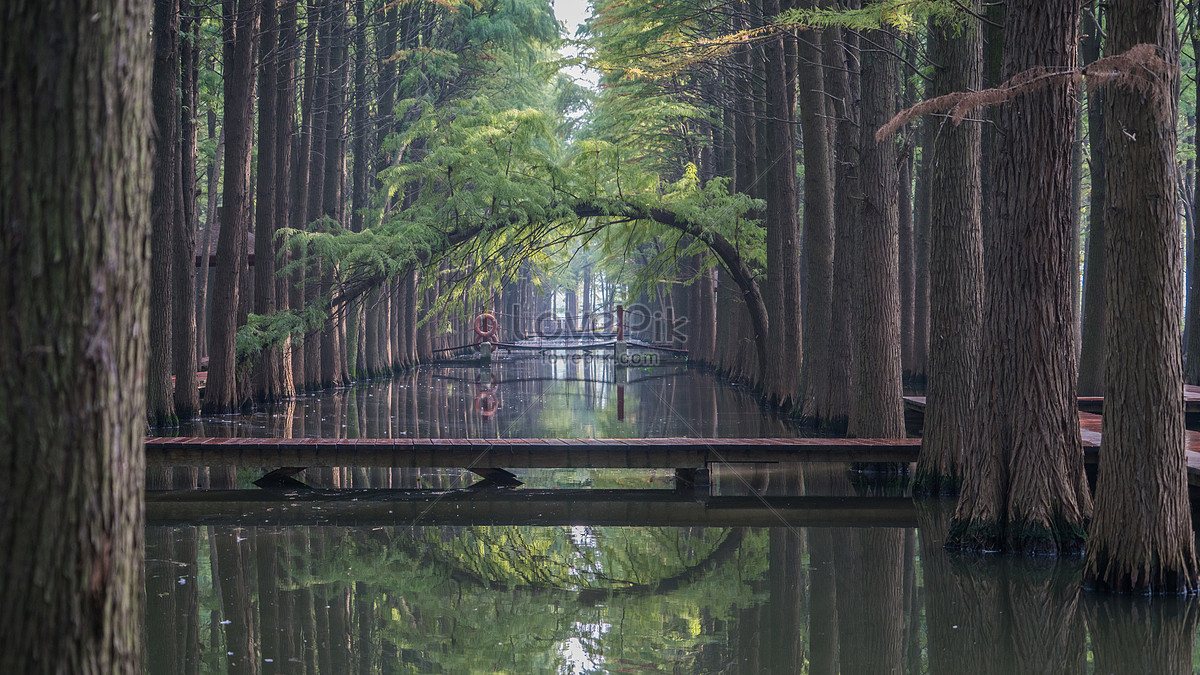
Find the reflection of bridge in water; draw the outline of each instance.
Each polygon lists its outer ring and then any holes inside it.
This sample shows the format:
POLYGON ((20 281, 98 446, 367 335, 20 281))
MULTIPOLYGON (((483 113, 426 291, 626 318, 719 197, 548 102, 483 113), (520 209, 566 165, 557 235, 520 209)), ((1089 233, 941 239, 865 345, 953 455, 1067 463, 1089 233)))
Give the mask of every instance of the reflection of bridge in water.
POLYGON ((652 489, 503 490, 459 491, 366 489, 362 490, 220 490, 147 493, 146 513, 148 525, 208 525, 273 526, 332 525, 356 527, 470 525, 608 526, 811 527, 915 527, 916 514, 912 499, 897 497, 824 497, 714 496, 701 499, 689 491, 652 489))

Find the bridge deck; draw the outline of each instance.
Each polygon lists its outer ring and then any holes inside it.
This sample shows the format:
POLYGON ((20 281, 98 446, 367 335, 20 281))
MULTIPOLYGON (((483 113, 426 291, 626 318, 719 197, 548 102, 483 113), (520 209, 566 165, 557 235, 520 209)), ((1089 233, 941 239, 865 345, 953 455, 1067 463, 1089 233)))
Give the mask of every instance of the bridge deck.
MULTIPOLYGON (((1086 412, 1079 412, 1081 437, 1085 451, 1085 459, 1090 462, 1097 461, 1099 449, 1101 445, 1102 425, 1103 415, 1086 412)), ((1185 444, 1188 469, 1189 485, 1200 487, 1200 432, 1188 430, 1185 433, 1185 444)), ((906 396, 904 400, 907 409, 924 412, 926 397, 906 396)), ((1200 387, 1186 387, 1194 391, 1188 395, 1197 396, 1197 404, 1200 405, 1200 387)))
POLYGON ((574 439, 290 439, 268 438, 147 438, 146 445, 147 464, 151 466, 206 466, 227 465, 257 467, 280 466, 312 467, 345 466, 447 468, 487 467, 526 468, 694 468, 718 462, 914 462, 919 452, 920 439, 777 438, 769 439, 707 438, 574 439))

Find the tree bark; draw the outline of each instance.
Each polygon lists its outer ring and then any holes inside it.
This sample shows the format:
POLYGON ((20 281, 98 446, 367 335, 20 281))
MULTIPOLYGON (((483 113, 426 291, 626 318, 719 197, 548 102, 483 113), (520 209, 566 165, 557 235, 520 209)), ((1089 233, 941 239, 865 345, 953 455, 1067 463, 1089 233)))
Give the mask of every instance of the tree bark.
POLYGON ((209 376, 206 386, 204 410, 210 413, 231 412, 239 406, 235 375, 236 364, 235 339, 240 292, 240 276, 247 259, 246 234, 250 225, 251 198, 250 183, 254 73, 254 44, 259 22, 259 0, 223 0, 223 34, 225 54, 225 73, 224 84, 226 149, 224 190, 212 308, 209 376))
POLYGON ((859 211, 862 203, 859 182, 859 128, 861 85, 858 73, 858 34, 831 27, 822 32, 824 53, 835 55, 832 65, 826 72, 826 87, 836 121, 836 140, 834 148, 835 216, 835 239, 829 353, 829 402, 827 412, 819 416, 820 426, 827 431, 840 432, 846 429, 850 415, 854 372, 854 315, 852 311, 854 279, 853 268, 856 258, 855 224, 859 221, 859 211))
MULTIPOLYGON (((982 315, 983 265, 980 184, 980 127, 978 123, 950 124, 943 117, 926 148, 932 166, 931 191, 939 197, 931 202, 930 251, 930 326, 933 337, 929 351, 926 411, 921 453, 917 465, 913 489, 929 493, 956 494, 961 483, 963 458, 975 420, 974 409, 982 315)), ((982 41, 979 26, 969 19, 956 26, 933 20, 929 30, 929 59, 936 65, 931 98, 953 92, 979 90, 982 82, 982 41)), ((978 12, 979 0, 968 0, 969 11, 978 12)))
POLYGON ((1171 65, 1169 73, 1143 92, 1117 86, 1106 92, 1107 207, 1106 212, 1106 352, 1103 451, 1098 472, 1095 512, 1087 548, 1084 583, 1099 590, 1139 593, 1195 593, 1200 579, 1192 532, 1185 452, 1180 344, 1182 301, 1181 235, 1176 200, 1176 120, 1179 77, 1174 3, 1166 0, 1151 3, 1117 0, 1109 4, 1109 54, 1120 54, 1139 44, 1159 45, 1159 55, 1171 65))
POLYGON ((194 300, 196 289, 196 267, 193 263, 195 253, 197 217, 196 152, 199 64, 199 48, 196 43, 200 25, 198 10, 190 0, 181 1, 181 33, 189 37, 181 42, 181 88, 182 92, 180 158, 180 216, 173 239, 175 267, 173 277, 172 337, 174 342, 173 359, 175 375, 174 402, 176 414, 180 419, 191 419, 200 411, 197 371, 197 319, 194 300))
POLYGON ((155 0, 153 29, 154 67, 151 93, 154 116, 154 134, 153 185, 151 197, 151 274, 150 303, 154 310, 150 315, 150 352, 146 393, 148 422, 152 426, 170 426, 178 423, 174 407, 172 381, 172 237, 179 228, 177 223, 176 192, 179 179, 178 134, 180 114, 179 86, 180 70, 179 41, 179 0, 155 0))
MULTIPOLYGON (((834 228, 834 197, 830 142, 825 117, 825 88, 823 80, 823 58, 820 47, 821 33, 807 32, 798 41, 798 97, 801 126, 804 139, 804 248, 807 257, 805 306, 802 313, 804 354, 802 363, 806 414, 811 417, 822 418, 829 410, 830 386, 828 365, 833 286, 834 228)), ((806 0, 803 6, 814 7, 819 3, 806 0)))
POLYGON ((0 28, 0 249, 0 314, 0 482, 0 594, 0 672, 13 673, 133 674, 142 672, 144 519, 142 510, 148 310, 151 167, 151 3, 117 0, 62 4, 22 3, 6 5, 0 28))
POLYGON ((858 225, 854 311, 861 327, 856 337, 855 384, 848 430, 850 435, 865 438, 901 438, 905 436, 902 402, 902 378, 900 358, 900 330, 897 149, 893 138, 876 143, 873 132, 892 118, 898 75, 892 55, 883 50, 894 47, 895 37, 887 30, 872 30, 863 33, 860 51, 862 87, 860 182, 862 194, 862 214, 858 225))
MULTIPOLYGON (((276 137, 275 204, 274 213, 275 229, 291 226, 293 211, 293 147, 296 142, 296 63, 300 47, 297 25, 297 12, 298 0, 281 0, 279 15, 280 33, 278 44, 276 83, 278 92, 276 99, 276 137)), ((281 347, 277 367, 280 396, 285 399, 293 398, 296 392, 293 353, 293 340, 288 338, 281 347)), ((276 311, 292 309, 289 277, 276 274, 274 279, 276 311)), ((275 241, 271 250, 280 257, 280 244, 275 241)), ((284 252, 279 259, 286 264, 292 257, 284 252)))
MULTIPOLYGON (((767 205, 765 214, 767 275, 764 293, 771 330, 766 336, 768 367, 763 368, 760 376, 764 394, 772 403, 789 408, 797 395, 801 365, 800 233, 797 210, 796 161, 792 124, 795 80, 787 77, 784 41, 780 36, 765 41, 764 51, 766 120, 761 121, 766 142, 760 145, 761 165, 760 173, 767 205)), ((763 0, 762 8, 765 20, 773 20, 780 11, 780 0, 763 0)))
MULTIPOLYGON (((986 307, 977 403, 978 420, 966 459, 959 505, 952 524, 950 545, 979 550, 1047 554, 1080 553, 1092 504, 1084 472, 1075 387, 1074 314, 1070 301, 1077 268, 1076 246, 1070 239, 1071 150, 1076 114, 1075 85, 1065 82, 1020 95, 999 107, 994 192, 995 222, 984 231, 986 307)), ((1038 66, 1058 71, 1076 68, 1079 6, 1075 0, 1009 2, 1004 31, 1005 72, 1010 75, 1038 66)))
MULTIPOLYGON (((279 34, 277 0, 261 0, 261 39, 259 51, 259 81, 258 152, 255 212, 254 312, 264 318, 276 314, 275 259, 274 235, 276 227, 277 186, 276 175, 278 164, 277 114, 270 114, 278 111, 278 40, 279 34)), ((272 403, 283 397, 279 364, 281 356, 279 347, 271 347, 263 350, 253 364, 253 396, 257 402, 272 403)))

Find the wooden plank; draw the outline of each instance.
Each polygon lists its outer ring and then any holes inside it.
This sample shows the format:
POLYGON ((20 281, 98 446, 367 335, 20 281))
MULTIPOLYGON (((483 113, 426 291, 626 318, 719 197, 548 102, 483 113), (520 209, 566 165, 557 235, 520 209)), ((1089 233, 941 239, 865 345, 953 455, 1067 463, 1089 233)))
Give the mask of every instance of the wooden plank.
POLYGON ((412 439, 400 441, 377 439, 361 442, 351 439, 225 439, 216 444, 209 439, 163 437, 146 440, 146 454, 148 466, 225 465, 248 467, 273 467, 281 461, 288 466, 345 466, 463 468, 483 466, 500 466, 510 468, 696 468, 719 462, 914 462, 919 451, 920 439, 849 439, 827 438, 754 439, 653 438, 649 439, 506 439, 494 442, 482 439, 412 439))

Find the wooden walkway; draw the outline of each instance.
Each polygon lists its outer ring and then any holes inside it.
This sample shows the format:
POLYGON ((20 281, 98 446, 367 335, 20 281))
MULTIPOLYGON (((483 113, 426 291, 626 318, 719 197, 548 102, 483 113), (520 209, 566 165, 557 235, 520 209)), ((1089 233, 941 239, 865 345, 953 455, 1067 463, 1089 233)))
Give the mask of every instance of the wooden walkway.
POLYGON ((793 462, 916 462, 921 439, 770 438, 766 439, 713 438, 565 439, 291 439, 269 438, 178 438, 156 437, 145 440, 148 466, 330 467, 337 466, 436 468, 504 467, 511 468, 700 468, 715 463, 793 462))
MULTIPOLYGON (((154 437, 146 439, 147 466, 229 466, 263 468, 298 467, 487 468, 589 468, 678 469, 703 468, 715 464, 800 462, 916 462, 920 448, 921 439, 771 438, 678 438, 596 439, 329 439, 154 437)), ((1086 463, 1097 463, 1101 445, 1102 416, 1081 411, 1080 424, 1086 463)), ((1186 431, 1189 483, 1200 488, 1200 431, 1186 431)), ((925 397, 905 397, 905 405, 912 413, 923 414, 925 397)))
MULTIPOLYGON (((1101 443, 1103 417, 1099 414, 1081 411, 1079 415, 1081 437, 1085 452, 1085 460, 1090 463, 1098 461, 1098 456, 1101 443)), ((1188 430, 1185 433, 1185 438, 1189 485, 1200 487, 1200 432, 1188 430)), ((926 402, 926 397, 906 396, 904 400, 906 409, 923 414, 926 402)), ((1187 386, 1184 391, 1186 396, 1195 396, 1196 405, 1200 406, 1200 387, 1187 386)), ((1085 399, 1081 398, 1081 407, 1085 399)))

